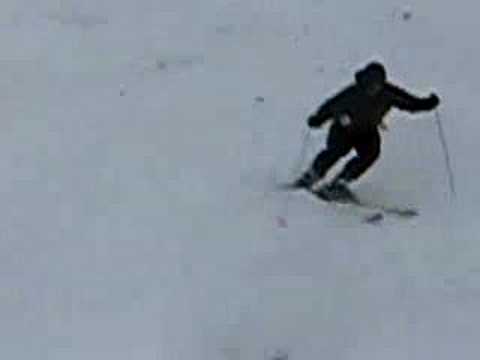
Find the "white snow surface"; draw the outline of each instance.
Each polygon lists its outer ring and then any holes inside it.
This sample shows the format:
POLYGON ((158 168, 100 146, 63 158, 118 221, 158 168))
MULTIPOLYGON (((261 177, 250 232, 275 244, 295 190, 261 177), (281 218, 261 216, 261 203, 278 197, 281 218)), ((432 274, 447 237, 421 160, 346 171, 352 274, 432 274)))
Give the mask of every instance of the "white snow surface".
POLYGON ((95 0, 3 0, 0 6, 1 73, 0 190, 0 355, 1 359, 90 360, 260 360, 280 358, 292 360, 477 359, 480 351, 480 249, 477 220, 480 203, 478 188, 478 98, 480 94, 477 2, 473 0, 445 1, 419 0, 406 3, 396 0, 208 0, 95 0), (377 202, 418 206, 422 215, 408 222, 388 217, 381 226, 362 225, 358 211, 322 205, 307 195, 275 192, 274 183, 294 178, 323 146, 327 129, 316 131, 300 167, 299 162, 306 117, 326 98, 353 80, 353 73, 372 59, 385 62, 392 81, 422 96, 436 90, 442 98, 440 112, 449 145, 458 188, 456 199, 450 195, 434 114, 410 115, 394 111, 389 115, 390 131, 384 134, 382 159, 356 186, 358 193, 377 202), (285 219, 287 227, 279 226, 278 217, 285 219))

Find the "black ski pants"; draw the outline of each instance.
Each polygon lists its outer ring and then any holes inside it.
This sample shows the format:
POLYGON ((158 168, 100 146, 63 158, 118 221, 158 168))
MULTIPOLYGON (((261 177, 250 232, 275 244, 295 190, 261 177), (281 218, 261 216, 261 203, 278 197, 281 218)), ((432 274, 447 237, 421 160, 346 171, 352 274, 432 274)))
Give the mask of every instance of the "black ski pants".
POLYGON ((380 134, 377 128, 361 133, 355 133, 335 122, 330 128, 325 149, 317 155, 312 165, 313 169, 320 178, 324 177, 330 168, 339 160, 348 154, 353 148, 356 152, 356 156, 351 159, 346 165, 337 178, 349 182, 357 179, 368 170, 373 163, 378 159, 381 151, 381 139, 380 134))

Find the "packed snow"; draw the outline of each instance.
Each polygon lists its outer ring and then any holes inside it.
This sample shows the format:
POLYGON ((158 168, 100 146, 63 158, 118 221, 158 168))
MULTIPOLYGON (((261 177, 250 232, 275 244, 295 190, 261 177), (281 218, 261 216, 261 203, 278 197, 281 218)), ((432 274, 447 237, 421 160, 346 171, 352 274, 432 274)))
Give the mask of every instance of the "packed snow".
POLYGON ((480 206, 478 144, 479 125, 476 104, 480 95, 477 2, 472 0, 448 1, 346 0, 207 0, 139 0, 135 1, 91 0, 3 0, 0 6, 1 73, 0 202, 0 355, 1 359, 90 360, 275 360, 477 359, 480 327, 480 248, 476 214, 480 206), (389 130, 383 134, 383 157, 354 188, 362 196, 379 203, 417 206, 421 216, 405 222, 388 216, 378 227, 360 223, 360 210, 324 205, 305 193, 286 194, 275 190, 275 184, 297 177, 323 146, 327 128, 307 134, 306 118, 324 99, 352 81, 354 72, 372 59, 385 62, 391 81, 423 96, 435 90, 442 98, 439 114, 446 133, 457 187, 456 197, 451 195, 434 113, 411 115, 395 111, 388 116, 389 130))

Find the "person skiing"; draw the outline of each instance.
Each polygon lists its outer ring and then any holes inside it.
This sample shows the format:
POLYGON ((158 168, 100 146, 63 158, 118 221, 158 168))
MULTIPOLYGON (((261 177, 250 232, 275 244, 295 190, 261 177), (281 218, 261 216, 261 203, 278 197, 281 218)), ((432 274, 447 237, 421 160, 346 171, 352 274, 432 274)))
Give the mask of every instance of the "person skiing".
POLYGON ((348 185, 364 174, 380 156, 381 148, 381 137, 379 129, 383 126, 383 117, 393 108, 410 112, 430 111, 436 108, 441 101, 435 92, 424 98, 417 97, 398 87, 388 82, 385 67, 379 62, 374 61, 355 73, 355 82, 324 102, 315 113, 309 116, 307 121, 309 128, 320 128, 329 120, 333 120, 328 135, 325 149, 318 154, 307 171, 298 179, 294 183, 294 187, 312 189, 327 200, 350 199, 355 198, 348 185), (357 155, 351 159, 332 182, 322 187, 316 186, 334 164, 340 159, 350 153, 354 149, 357 155))

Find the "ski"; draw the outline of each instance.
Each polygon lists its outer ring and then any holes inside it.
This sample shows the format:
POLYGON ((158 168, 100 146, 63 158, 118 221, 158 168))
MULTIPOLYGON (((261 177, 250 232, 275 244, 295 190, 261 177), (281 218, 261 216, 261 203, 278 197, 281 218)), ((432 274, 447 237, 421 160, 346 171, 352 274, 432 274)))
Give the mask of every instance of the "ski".
POLYGON ((291 183, 286 184, 280 184, 279 189, 288 191, 301 190, 309 192, 318 199, 328 204, 340 206, 352 206, 371 211, 370 213, 362 217, 362 222, 369 224, 377 224, 382 222, 386 216, 390 216, 402 219, 411 219, 419 215, 419 211, 413 207, 392 206, 372 203, 361 199, 355 196, 339 200, 330 199, 321 187, 319 190, 313 190, 309 188, 301 187, 291 183))
POLYGON ((362 200, 356 199, 350 201, 346 201, 324 200, 313 191, 308 191, 314 194, 318 198, 328 203, 337 203, 341 205, 349 205, 372 211, 372 213, 367 215, 363 217, 363 222, 371 224, 375 224, 380 222, 384 220, 386 216, 391 216, 396 218, 405 219, 411 219, 418 216, 419 214, 418 210, 412 207, 408 207, 392 206, 370 203, 362 200))

